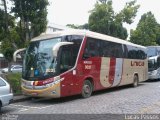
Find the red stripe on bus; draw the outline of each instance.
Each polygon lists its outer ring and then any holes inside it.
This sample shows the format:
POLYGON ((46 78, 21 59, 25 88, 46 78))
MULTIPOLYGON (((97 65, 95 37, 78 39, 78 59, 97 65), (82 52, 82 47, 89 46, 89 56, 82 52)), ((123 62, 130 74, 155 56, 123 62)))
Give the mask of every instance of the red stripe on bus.
POLYGON ((109 76, 109 83, 112 85, 114 81, 115 73, 116 62, 116 58, 110 58, 110 63, 109 76))

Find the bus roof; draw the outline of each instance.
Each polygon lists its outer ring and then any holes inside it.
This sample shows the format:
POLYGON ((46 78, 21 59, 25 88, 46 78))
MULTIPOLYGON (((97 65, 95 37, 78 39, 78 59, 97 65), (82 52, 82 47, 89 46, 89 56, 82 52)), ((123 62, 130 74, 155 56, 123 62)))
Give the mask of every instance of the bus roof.
POLYGON ((48 39, 56 37, 58 37, 66 35, 79 35, 86 36, 94 38, 108 41, 112 41, 112 42, 124 44, 133 46, 137 47, 146 48, 146 47, 140 45, 134 44, 125 40, 124 40, 110 36, 94 32, 86 30, 79 30, 75 29, 77 30, 69 30, 54 32, 51 34, 42 34, 39 36, 32 39, 31 42, 33 41, 37 41, 41 40, 48 39))
POLYGON ((160 46, 147 46, 147 48, 160 48, 160 46))

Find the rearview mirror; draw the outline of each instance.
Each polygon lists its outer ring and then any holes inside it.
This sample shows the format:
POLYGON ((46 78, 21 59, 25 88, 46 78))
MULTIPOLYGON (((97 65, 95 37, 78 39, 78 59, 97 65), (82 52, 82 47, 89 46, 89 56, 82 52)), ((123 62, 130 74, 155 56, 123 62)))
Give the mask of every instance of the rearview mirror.
POLYGON ((23 49, 19 49, 14 52, 13 57, 14 62, 16 62, 17 58, 21 58, 20 54, 17 53, 19 53, 26 50, 26 48, 21 48, 23 49))
POLYGON ((58 43, 54 46, 53 47, 52 51, 53 49, 53 56, 56 57, 57 57, 57 54, 60 47, 66 45, 70 45, 74 43, 72 42, 60 42, 58 43))

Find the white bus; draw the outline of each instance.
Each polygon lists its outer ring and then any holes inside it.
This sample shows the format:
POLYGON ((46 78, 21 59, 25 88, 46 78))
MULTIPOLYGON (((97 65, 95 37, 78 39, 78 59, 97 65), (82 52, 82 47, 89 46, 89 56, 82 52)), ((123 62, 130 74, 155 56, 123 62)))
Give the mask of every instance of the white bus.
POLYGON ((160 79, 160 46, 148 46, 147 49, 148 63, 148 78, 151 79, 160 79))

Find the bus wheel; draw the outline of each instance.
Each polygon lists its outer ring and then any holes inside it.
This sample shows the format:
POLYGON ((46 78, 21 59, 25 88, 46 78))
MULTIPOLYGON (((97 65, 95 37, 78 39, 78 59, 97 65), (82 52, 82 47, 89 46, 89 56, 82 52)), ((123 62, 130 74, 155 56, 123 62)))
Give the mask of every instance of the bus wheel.
POLYGON ((93 89, 92 83, 88 80, 85 80, 83 85, 82 92, 82 96, 83 98, 87 98, 91 96, 93 89))
POLYGON ((139 80, 138 79, 138 75, 134 75, 133 82, 133 87, 137 87, 138 85, 139 80))

